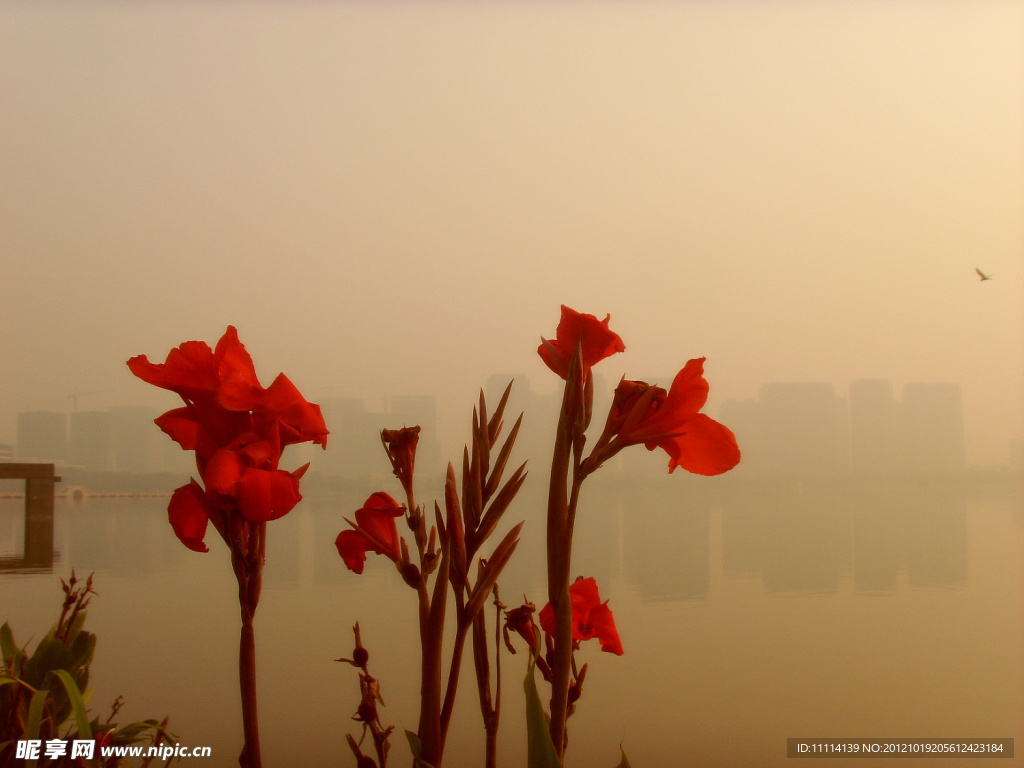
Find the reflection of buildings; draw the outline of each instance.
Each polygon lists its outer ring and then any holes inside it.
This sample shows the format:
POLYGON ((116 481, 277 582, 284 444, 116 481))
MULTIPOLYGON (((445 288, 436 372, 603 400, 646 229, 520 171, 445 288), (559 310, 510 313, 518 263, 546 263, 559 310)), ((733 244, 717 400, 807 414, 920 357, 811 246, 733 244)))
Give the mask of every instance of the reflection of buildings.
POLYGON ((759 401, 726 401, 721 408, 721 420, 735 432, 744 457, 735 474, 758 477, 766 475, 811 477, 841 474, 880 475, 901 473, 938 474, 962 471, 965 467, 962 391, 956 383, 910 383, 903 388, 903 401, 895 400, 891 383, 885 380, 858 380, 850 383, 848 399, 837 396, 829 383, 767 383, 761 386, 759 401))
POLYGON ((735 488, 726 496, 722 517, 722 562, 726 576, 760 576, 768 592, 816 591, 833 592, 838 590, 841 577, 851 571, 851 535, 850 516, 842 494, 834 493, 826 486, 817 486, 802 493, 796 484, 760 487, 755 490, 735 488))
POLYGON ((616 500, 621 521, 622 551, 624 578, 635 586, 645 600, 684 600, 701 599, 708 595, 711 583, 710 568, 710 504, 705 494, 694 493, 695 484, 684 482, 682 477, 665 477, 647 481, 641 480, 626 486, 616 500))
POLYGON ((759 576, 768 592, 837 592, 843 580, 851 575, 855 592, 874 594, 896 591, 902 574, 911 587, 945 587, 963 585, 967 580, 967 532, 965 503, 953 487, 923 488, 917 485, 842 485, 783 483, 777 485, 733 486, 725 492, 722 515, 722 562, 726 577, 759 576))

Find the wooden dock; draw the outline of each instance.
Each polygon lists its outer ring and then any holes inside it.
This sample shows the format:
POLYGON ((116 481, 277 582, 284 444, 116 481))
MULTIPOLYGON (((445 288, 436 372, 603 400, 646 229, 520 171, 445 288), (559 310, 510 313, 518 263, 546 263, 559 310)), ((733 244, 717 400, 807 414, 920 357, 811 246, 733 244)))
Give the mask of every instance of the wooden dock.
POLYGON ((25 515, 23 557, 0 557, 0 570, 11 571, 47 569, 52 568, 54 557, 54 486, 62 479, 54 474, 54 464, 32 463, 12 463, 0 462, 0 479, 25 479, 25 515))

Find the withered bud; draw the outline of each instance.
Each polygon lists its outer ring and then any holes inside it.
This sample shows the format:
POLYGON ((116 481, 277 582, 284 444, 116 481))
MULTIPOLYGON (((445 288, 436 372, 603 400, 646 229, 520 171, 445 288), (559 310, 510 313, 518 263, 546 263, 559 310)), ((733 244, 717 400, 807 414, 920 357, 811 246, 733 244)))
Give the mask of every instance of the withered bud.
POLYGON ((433 573, 437 566, 439 559, 436 552, 431 551, 426 553, 424 556, 423 567, 423 573, 426 575, 433 573))
POLYGON ((355 636, 355 647, 352 653, 352 659, 342 658, 337 659, 334 661, 348 663, 365 671, 369 656, 367 649, 362 645, 359 625, 357 621, 353 627, 353 631, 355 636))
POLYGON ((574 680, 570 686, 568 694, 568 700, 570 704, 574 703, 580 698, 582 691, 582 687, 587 671, 587 664, 584 664, 575 680, 574 680))
POLYGON ((381 438, 393 468, 393 473, 400 482, 408 495, 412 496, 413 479, 416 448, 419 438, 420 426, 415 426, 394 430, 382 429, 381 438))
POLYGON ((420 580, 420 572, 417 566, 410 562, 408 562, 400 566, 400 571, 403 579, 410 587, 417 588, 420 580))

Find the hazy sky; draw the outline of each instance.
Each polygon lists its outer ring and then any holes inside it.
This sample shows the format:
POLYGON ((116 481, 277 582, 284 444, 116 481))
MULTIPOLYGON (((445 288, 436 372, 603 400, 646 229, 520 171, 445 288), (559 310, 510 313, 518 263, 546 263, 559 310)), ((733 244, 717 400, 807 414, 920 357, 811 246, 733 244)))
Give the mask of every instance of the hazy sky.
MULTIPOLYGON (((832 381, 841 395, 855 378, 889 377, 898 391, 908 381, 959 381, 964 387, 969 461, 1006 461, 1008 440, 1024 438, 1024 2, 948 1, 538 2, 67 3, 3 2, 0 16, 0 442, 14 442, 17 411, 71 409, 68 394, 81 391, 80 410, 143 402, 169 409, 175 398, 132 379, 123 361, 138 353, 162 360, 170 347, 193 337, 213 342, 234 323, 266 383, 283 369, 314 402, 333 393, 367 397, 438 392, 441 417, 466 415, 477 388, 494 372, 523 372, 539 390, 556 384, 535 353, 541 335, 553 336, 561 303, 611 319, 628 351, 601 365, 607 378, 671 375, 689 358, 706 354, 712 414, 726 398, 752 398, 765 380, 832 381), (982 284, 975 266, 995 275, 982 284)), ((442 435, 447 454, 464 439, 462 427, 442 435)))

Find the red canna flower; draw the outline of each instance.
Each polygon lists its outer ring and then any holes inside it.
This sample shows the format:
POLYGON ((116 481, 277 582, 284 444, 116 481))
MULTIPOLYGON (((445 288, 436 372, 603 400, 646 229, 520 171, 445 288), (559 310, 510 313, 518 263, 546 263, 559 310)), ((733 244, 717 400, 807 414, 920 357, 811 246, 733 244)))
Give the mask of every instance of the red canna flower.
POLYGON ((547 366, 563 379, 567 377, 571 358, 575 351, 577 344, 581 345, 584 368, 584 380, 593 365, 615 353, 624 351, 625 346, 620 337, 609 329, 610 314, 601 322, 593 315, 580 313, 562 304, 561 311, 561 318, 556 330, 556 339, 552 341, 543 338, 538 353, 547 366))
POLYGON ((284 446, 305 441, 325 447, 328 433, 318 406, 307 402, 283 373, 266 390, 259 384, 251 358, 231 325, 213 349, 201 341, 188 341, 168 353, 165 363, 151 363, 144 354, 128 360, 129 369, 144 381, 178 393, 185 402, 185 407, 171 410, 156 419, 157 425, 184 449, 195 451, 198 470, 206 489, 193 482, 176 490, 169 507, 169 518, 175 532, 184 545, 197 551, 208 551, 203 540, 208 520, 212 519, 224 535, 224 517, 236 509, 245 521, 259 523, 278 518, 290 511, 301 498, 297 484, 308 465, 291 473, 277 468, 284 446))
MULTIPOLYGON (((597 637, 601 643, 602 650, 620 655, 624 653, 611 611, 606 602, 601 602, 595 578, 591 577, 586 579, 580 578, 569 587, 570 600, 572 605, 573 641, 583 641, 597 637)), ((540 612, 539 619, 541 627, 546 634, 554 635, 554 610, 549 602, 540 612)))
POLYGON ((384 492, 376 492, 369 497, 364 504, 355 514, 356 522, 347 521, 354 529, 340 532, 335 542, 339 553, 348 568, 358 574, 362 574, 366 558, 366 552, 370 551, 387 556, 394 562, 399 563, 401 559, 401 546, 396 523, 396 518, 404 514, 404 510, 391 496, 384 492))
POLYGON ((604 431, 587 462, 587 470, 591 471, 626 446, 643 443, 650 451, 660 447, 670 455, 669 472, 680 466, 692 473, 704 475, 717 475, 732 469, 740 461, 740 452, 734 435, 727 427, 699 412, 706 402, 709 386, 703 375, 704 357, 690 360, 676 376, 669 391, 638 381, 622 380, 616 390, 604 431))

